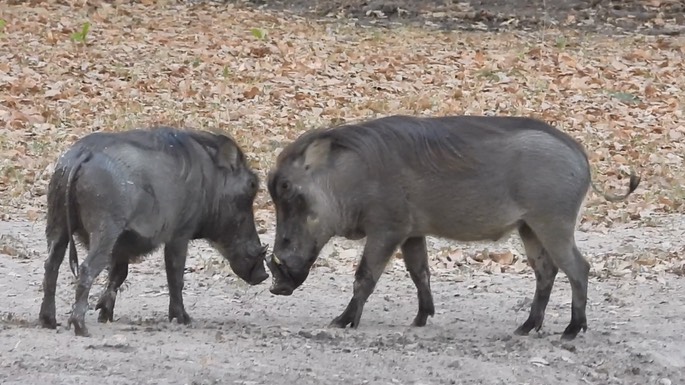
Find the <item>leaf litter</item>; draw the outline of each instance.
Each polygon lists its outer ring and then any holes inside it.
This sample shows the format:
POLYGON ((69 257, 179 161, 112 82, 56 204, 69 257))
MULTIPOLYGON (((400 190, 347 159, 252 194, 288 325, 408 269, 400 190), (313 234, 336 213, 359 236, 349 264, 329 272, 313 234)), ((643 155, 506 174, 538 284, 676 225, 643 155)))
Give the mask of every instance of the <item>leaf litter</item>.
MULTIPOLYGON (((587 148, 595 180, 605 189, 625 189, 629 172, 633 169, 643 177, 639 189, 624 202, 610 203, 590 192, 579 222, 582 228, 605 229, 630 222, 647 222, 660 215, 685 212, 684 135, 685 37, 630 36, 612 37, 547 29, 543 32, 513 32, 502 34, 428 31, 405 26, 389 30, 356 27, 342 23, 322 23, 282 13, 242 8, 232 4, 187 6, 176 2, 70 1, 48 0, 6 5, 0 12, 4 25, 0 39, 0 187, 3 211, 37 221, 45 216, 47 183, 58 155, 77 139, 93 131, 114 131, 159 124, 222 129, 234 136, 263 180, 281 148, 307 129, 391 114, 440 115, 450 114, 523 115, 538 117, 569 133, 587 148)), ((491 273, 507 271, 521 272, 526 268, 525 257, 513 246, 491 251, 482 249, 468 255, 447 248, 436 251, 435 269, 469 266, 491 273)), ((593 272, 599 276, 610 271, 629 271, 633 275, 648 270, 683 274, 683 250, 627 258, 608 254, 593 257, 593 272)), ((255 207, 260 228, 273 224, 272 206, 262 185, 255 207)))

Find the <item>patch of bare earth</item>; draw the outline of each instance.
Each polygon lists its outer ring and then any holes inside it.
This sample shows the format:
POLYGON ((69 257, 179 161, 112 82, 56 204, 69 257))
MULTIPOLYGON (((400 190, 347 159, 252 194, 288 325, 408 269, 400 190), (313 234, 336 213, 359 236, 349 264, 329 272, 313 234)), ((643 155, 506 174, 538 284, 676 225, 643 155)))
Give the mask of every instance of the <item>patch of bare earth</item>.
POLYGON ((589 31, 612 35, 630 33, 675 36, 685 33, 685 3, 679 0, 613 0, 609 1, 591 0, 468 0, 462 1, 440 0, 215 0, 184 0, 191 3, 206 1, 243 4, 263 9, 283 10, 315 18, 351 20, 360 25, 388 27, 407 25, 449 30, 488 31, 537 30, 550 28, 589 31))
MULTIPOLYGON (((193 5, 162 2, 34 1, 0 7, 0 184, 3 221, 0 225, 0 373, 2 383, 212 383, 535 384, 677 384, 685 382, 683 253, 685 246, 683 90, 685 86, 685 38, 669 36, 605 36, 548 28, 532 32, 439 32, 402 25, 394 29, 360 28, 346 22, 323 22, 286 13, 227 5, 193 5), (360 243, 337 240, 328 246, 306 284, 291 297, 273 297, 265 284, 247 288, 202 241, 192 247, 186 274, 186 304, 194 323, 189 328, 166 322, 168 298, 162 260, 158 253, 132 268, 124 291, 118 296, 114 324, 97 324, 95 311, 85 318, 93 338, 76 338, 61 326, 57 332, 36 327, 46 246, 43 233, 47 182, 58 154, 78 138, 95 130, 120 130, 160 123, 223 129, 236 138, 263 179, 280 148, 309 128, 397 113, 424 115, 463 114, 536 115, 574 136, 587 147, 596 181, 606 189, 625 189, 627 172, 634 168, 644 179, 636 192, 624 202, 609 204, 591 192, 579 224, 578 245, 592 263, 588 331, 572 343, 562 344, 558 337, 570 318, 570 289, 565 277, 559 275, 541 334, 515 338, 511 332, 525 320, 535 280, 515 237, 498 243, 459 244, 431 238, 430 249, 437 313, 425 329, 408 328, 417 306, 415 290, 399 259, 390 265, 366 307, 359 330, 332 330, 324 327, 348 302, 360 243)), ((66 266, 62 266, 58 289, 58 321, 64 325, 73 300, 74 284, 66 266)), ((273 241, 274 218, 267 194, 262 190, 254 207, 264 243, 273 241)))

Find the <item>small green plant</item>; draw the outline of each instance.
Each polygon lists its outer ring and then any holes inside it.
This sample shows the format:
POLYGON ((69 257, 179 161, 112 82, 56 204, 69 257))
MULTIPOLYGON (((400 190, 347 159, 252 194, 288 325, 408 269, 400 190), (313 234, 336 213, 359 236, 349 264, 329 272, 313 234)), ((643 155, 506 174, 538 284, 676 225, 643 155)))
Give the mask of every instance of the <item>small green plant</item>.
POLYGON ((608 94, 612 97, 621 101, 625 103, 634 104, 640 103, 641 101, 639 97, 633 94, 625 92, 621 92, 609 91, 608 94))
POLYGON ((501 81, 500 77, 497 73, 492 70, 488 69, 483 69, 477 72, 477 77, 495 81, 501 81))
POLYGON ((91 25, 89 22, 85 22, 82 26, 80 31, 75 32, 71 34, 71 39, 73 42, 80 43, 86 43, 88 33, 90 29, 91 25))
POLYGON ((260 28, 255 28, 251 29, 251 34, 255 37, 260 40, 265 40, 267 37, 267 32, 264 30, 260 28))
POLYGON ((229 67, 228 66, 224 66, 222 73, 222 76, 225 78, 229 78, 231 74, 231 71, 229 67))
POLYGON ((32 153, 37 155, 46 153, 48 151, 46 151, 49 147, 50 143, 46 141, 36 140, 34 140, 29 143, 29 147, 32 153))
POLYGON ((563 36, 559 36, 561 37, 557 37, 555 43, 556 48, 561 49, 563 49, 562 50, 566 48, 568 44, 568 40, 563 36))
POLYGON ((2 31, 7 24, 7 21, 1 18, 0 19, 0 32, 2 31))
POLYGON ((519 68, 514 67, 514 68, 511 69, 508 74, 511 76, 517 78, 515 77, 525 78, 525 73, 519 68))

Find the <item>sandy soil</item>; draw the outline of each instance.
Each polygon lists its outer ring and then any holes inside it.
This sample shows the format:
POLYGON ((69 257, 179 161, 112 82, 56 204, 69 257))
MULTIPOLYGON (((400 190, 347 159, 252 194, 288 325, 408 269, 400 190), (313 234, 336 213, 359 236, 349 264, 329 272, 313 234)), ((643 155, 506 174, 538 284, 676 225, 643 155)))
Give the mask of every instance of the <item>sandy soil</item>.
MULTIPOLYGON (((478 263, 470 259, 486 251, 513 251, 520 259, 522 247, 513 239, 499 243, 459 244, 438 240, 430 240, 436 314, 423 329, 409 327, 417 309, 416 291, 399 259, 389 266, 366 307, 359 330, 328 329, 327 324, 342 311, 351 296, 354 267, 362 243, 336 239, 326 249, 306 283, 289 298, 270 295, 267 282, 252 288, 236 278, 203 241, 192 246, 186 269, 185 305, 194 322, 188 327, 167 321, 168 294, 162 259, 159 252, 132 267, 123 291, 118 295, 114 323, 99 324, 94 307, 106 274, 94 286, 86 319, 92 338, 77 337, 65 327, 74 297, 74 282, 66 263, 61 268, 57 296, 58 330, 41 329, 37 323, 46 250, 43 222, 0 221, 0 384, 399 384, 644 384, 666 385, 685 384, 685 215, 670 215, 619 225, 607 230, 583 227, 577 234, 579 246, 594 266, 589 288, 588 331, 569 343, 559 339, 570 318, 570 288, 564 274, 559 274, 541 333, 519 338, 512 331, 526 319, 534 289, 534 273, 519 260, 504 272, 491 263, 478 263), (460 263, 445 263, 438 251, 458 256, 460 263)), ((505 31, 516 28, 524 29, 562 27, 619 32, 637 31, 662 35, 678 35, 685 31, 681 1, 512 0, 448 1, 382 0, 234 0, 254 6, 281 9, 328 19, 352 17, 358 25, 407 24, 451 29, 505 31)), ((262 242, 272 244, 273 220, 266 220, 262 242)))
MULTIPOLYGON (((65 327, 74 294, 73 280, 66 263, 62 266, 57 295, 58 330, 44 330, 37 325, 45 245, 42 222, 1 222, 0 289, 0 383, 87 384, 269 384, 685 384, 685 278, 656 269, 624 272, 607 270, 607 259, 631 260, 648 255, 669 255, 685 251, 685 216, 668 216, 649 220, 649 226, 621 225, 606 231, 578 231, 579 246, 593 263, 594 276, 589 284, 588 331, 569 343, 562 343, 559 338, 570 317, 570 289, 565 276, 559 274, 541 333, 519 338, 511 332, 526 318, 534 286, 532 270, 487 273, 474 264, 446 270, 434 264, 433 287, 437 313, 424 328, 409 328, 417 307, 415 290, 399 259, 390 265, 366 307, 359 330, 327 329, 326 324, 343 309, 351 295, 354 265, 362 243, 337 239, 331 242, 305 285, 288 298, 270 295, 267 282, 251 288, 234 277, 203 242, 197 242, 190 251, 183 298, 194 323, 187 327, 167 322, 168 297, 162 258, 158 253, 131 267, 131 273, 117 301, 114 323, 99 324, 94 310, 87 312, 86 322, 93 337, 76 337, 65 327)), ((447 247, 457 248, 467 255, 489 248, 519 248, 514 240, 496 244, 457 244, 431 239, 431 251, 447 247)), ((102 275, 91 293, 91 308, 102 290, 102 275)), ((272 232, 262 234, 263 242, 272 242, 272 232)))
MULTIPOLYGON (((651 35, 680 35, 685 33, 685 3, 677 0, 656 0, 652 1, 632 0, 467 0, 463 1, 441 0, 235 0, 210 0, 216 2, 229 2, 269 9, 285 10, 307 16, 352 20, 361 25, 391 26, 408 25, 453 30, 504 31, 515 29, 522 30, 534 30, 554 27, 611 34, 640 33, 651 35)), ((181 0, 197 4, 204 0, 181 0)))

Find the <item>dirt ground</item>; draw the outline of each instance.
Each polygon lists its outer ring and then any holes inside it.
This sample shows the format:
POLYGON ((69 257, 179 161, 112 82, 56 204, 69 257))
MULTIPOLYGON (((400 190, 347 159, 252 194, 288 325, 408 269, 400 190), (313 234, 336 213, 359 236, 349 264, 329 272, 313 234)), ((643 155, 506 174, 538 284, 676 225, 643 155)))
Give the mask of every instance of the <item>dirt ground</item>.
MULTIPOLYGON (((0 384, 493 384, 612 384, 685 385, 685 216, 682 212, 681 104, 682 43, 670 36, 633 41, 614 37, 530 38, 525 33, 501 34, 508 29, 572 28, 584 31, 678 35, 683 31, 685 12, 681 0, 617 1, 577 0, 486 0, 467 2, 428 0, 234 0, 245 5, 278 10, 278 17, 232 8, 144 9, 119 0, 120 8, 83 6, 100 1, 54 0, 77 6, 47 6, 41 13, 13 7, 0 43, 13 67, 0 67, 15 82, 0 93, 16 99, 1 137, 7 159, 1 159, 2 198, 0 236, 0 384), (46 250, 43 219, 45 186, 53 151, 91 130, 143 122, 158 113, 170 121, 220 123, 240 134, 264 171, 263 154, 285 144, 284 127, 323 114, 315 100, 336 100, 341 95, 340 116, 356 119, 373 111, 389 112, 368 100, 394 100, 403 108, 415 108, 426 101, 451 101, 427 111, 434 114, 458 111, 506 112, 507 101, 519 101, 523 112, 570 113, 554 118, 590 146, 599 171, 614 163, 642 162, 645 178, 632 203, 599 211, 596 203, 577 233, 579 247, 592 264, 588 309, 588 331, 563 344, 559 336, 570 320, 571 291, 565 275, 559 274, 541 332, 522 338, 512 333, 527 317, 536 282, 515 238, 496 243, 459 244, 431 238, 429 247, 436 314, 423 329, 409 326, 417 310, 416 291, 399 258, 390 265, 367 304, 358 330, 327 328, 328 323, 341 312, 351 297, 354 269, 363 243, 336 239, 326 247, 306 283, 289 298, 269 294, 269 281, 252 288, 238 279, 203 241, 192 245, 187 263, 184 300, 193 323, 187 327, 167 322, 168 290, 160 251, 133 266, 116 304, 113 323, 99 324, 94 307, 106 273, 93 286, 86 322, 92 337, 81 339, 65 328, 74 296, 74 282, 66 262, 61 268, 57 295, 57 330, 42 329, 37 323, 46 250), (404 25, 495 32, 463 34, 441 43, 434 33, 402 48, 398 41, 414 31, 356 36, 361 27, 404 25), (290 17, 290 12, 316 19, 340 20, 345 28, 325 29, 308 18, 290 17), (94 21, 87 45, 74 36, 84 19, 94 21), (500 265, 482 255, 506 256, 513 251, 511 263, 500 265), (389 68, 394 76, 378 80, 372 72, 389 68), (627 47, 624 53, 607 44, 607 39, 627 47), (257 27, 266 29, 273 37, 263 38, 257 27), (353 53, 366 50, 372 53, 361 59, 353 53), (184 92, 162 97, 169 88, 184 92), (16 215, 9 215, 9 192, 16 215), (331 57, 331 63, 317 62, 316 57, 331 57), (31 188, 13 192, 19 182, 31 188), (610 228, 599 227, 598 222, 615 222, 610 228), (451 67, 465 78, 456 82, 451 67), (204 95, 214 95, 211 104, 205 104, 204 95), (623 123, 615 129, 601 122, 623 123), (348 77, 359 66, 369 68, 348 77), (584 122, 598 130, 586 132, 584 122)), ((257 215, 263 243, 273 245, 274 220, 262 199, 257 215)))
POLYGON ((452 30, 479 30, 483 31, 532 30, 543 28, 564 28, 613 34, 620 33, 641 33, 653 35, 679 35, 685 32, 685 3, 679 0, 616 0, 612 1, 590 0, 487 0, 465 1, 438 0, 233 0, 218 0, 222 2, 241 3, 269 9, 281 9, 308 16, 356 20, 359 24, 388 26, 406 24, 452 30))
MULTIPOLYGON (((654 269, 623 272, 602 267, 602 256, 620 253, 628 260, 644 255, 685 252, 685 216, 673 215, 651 219, 649 226, 621 225, 606 231, 578 232, 579 247, 594 264, 589 290, 588 331, 569 343, 562 343, 559 338, 570 317, 570 288, 564 275, 558 276, 542 332, 525 337, 514 336, 512 330, 526 319, 535 281, 529 267, 517 273, 488 273, 468 264, 451 270, 433 267, 433 289, 437 313, 424 328, 409 328, 417 307, 415 290, 399 259, 389 267, 367 305, 359 330, 326 328, 329 321, 342 311, 351 294, 354 264, 361 243, 337 239, 329 244, 305 285, 290 297, 275 297, 268 292, 268 282, 252 288, 239 281, 216 261, 217 255, 202 242, 194 244, 188 260, 184 298, 193 323, 188 327, 167 322, 168 297, 162 259, 159 252, 131 268, 127 284, 117 299, 114 323, 98 324, 93 310, 85 318, 93 337, 81 338, 64 328, 73 298, 72 280, 66 263, 62 266, 57 295, 58 330, 44 330, 37 325, 45 251, 42 222, 0 222, 3 254, 0 258, 0 382, 7 384, 135 384, 532 384, 685 384, 685 347, 682 343, 685 332, 685 278, 654 269)), ((519 247, 513 239, 499 244, 458 244, 432 239, 431 250, 454 246, 471 256, 484 248, 519 247)), ((91 293, 91 307, 103 287, 101 278, 91 293)), ((271 230, 267 229, 262 241, 272 242, 271 230)))

